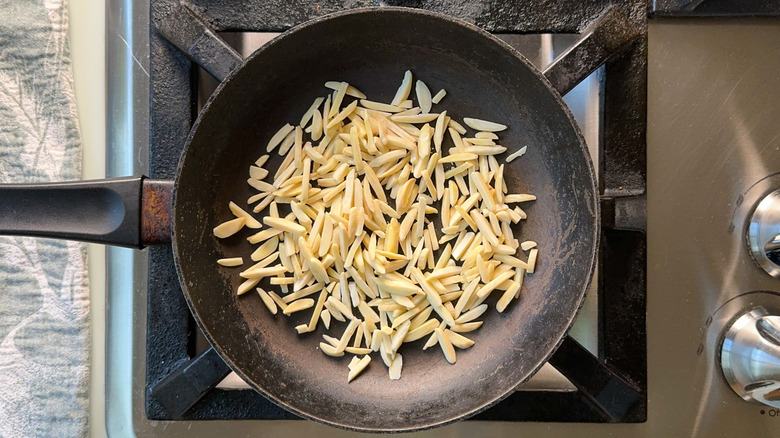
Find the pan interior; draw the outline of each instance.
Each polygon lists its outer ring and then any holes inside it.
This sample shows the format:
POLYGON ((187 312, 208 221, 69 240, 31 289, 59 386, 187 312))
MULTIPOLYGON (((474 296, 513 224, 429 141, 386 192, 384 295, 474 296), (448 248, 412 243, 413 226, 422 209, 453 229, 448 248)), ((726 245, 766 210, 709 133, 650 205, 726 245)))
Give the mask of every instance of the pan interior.
MULTIPOLYGON (((593 172, 582 140, 568 112, 527 61, 488 35, 454 21, 425 13, 383 8, 367 12, 344 14, 296 28, 255 53, 214 95, 198 121, 182 159, 175 197, 174 246, 185 295, 205 334, 238 373, 261 392, 298 413, 328 423, 363 430, 407 430, 449 422, 490 405, 525 381, 547 358, 570 325, 580 305, 591 274, 597 235, 596 193, 593 172), (447 95, 434 111, 446 109, 453 118, 474 117, 506 123, 510 128, 500 135, 501 143, 513 151, 528 145, 528 154, 508 164, 505 173, 510 193, 535 193, 538 201, 524 206, 529 218, 514 229, 516 237, 538 241, 541 256, 535 273, 526 277, 521 296, 503 315, 491 308, 481 329, 466 335, 477 343, 470 350, 459 350, 457 364, 449 365, 438 349, 421 351, 422 341, 403 346, 404 370, 400 381, 390 381, 378 354, 361 377, 347 385, 347 357, 331 359, 317 350, 323 329, 299 337, 293 327, 308 321, 310 311, 290 317, 270 315, 255 292, 236 297, 240 268, 218 267, 216 258, 242 256, 247 261, 255 247, 246 242, 250 229, 222 241, 213 237, 211 228, 232 217, 227 205, 231 200, 244 207, 254 191, 246 184, 249 166, 264 153, 268 140, 285 123, 297 124, 316 96, 327 96, 326 80, 348 81, 376 101, 390 102, 407 69, 434 92, 445 88, 447 95)), ((274 153, 265 166, 273 175, 283 159, 274 153)), ((337 323, 331 334, 338 337, 345 324, 337 323)))

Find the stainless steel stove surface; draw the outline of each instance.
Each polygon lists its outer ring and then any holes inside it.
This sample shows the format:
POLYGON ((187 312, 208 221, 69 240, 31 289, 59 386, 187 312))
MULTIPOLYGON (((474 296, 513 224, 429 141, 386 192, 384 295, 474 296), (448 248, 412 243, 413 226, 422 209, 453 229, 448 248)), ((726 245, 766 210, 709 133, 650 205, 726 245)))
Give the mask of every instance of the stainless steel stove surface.
MULTIPOLYGON (((720 338, 732 319, 758 303, 771 310, 780 307, 780 297, 767 291, 780 292, 779 281, 765 273, 750 259, 744 234, 750 214, 763 195, 780 186, 780 132, 777 83, 780 78, 780 28, 776 19, 656 19, 649 21, 647 109, 647 408, 645 422, 616 424, 570 422, 582 417, 556 413, 553 422, 467 421, 418 434, 424 436, 559 436, 577 433, 589 436, 777 436, 778 410, 741 400, 724 380, 719 363, 720 338)), ((147 313, 160 311, 147 302, 147 288, 177 279, 153 277, 149 285, 149 253, 109 248, 106 401, 107 434, 114 436, 306 436, 345 436, 349 433, 303 420, 266 420, 156 421, 147 419, 147 313)), ((149 135, 149 71, 156 73, 147 56, 149 3, 109 2, 109 51, 116 59, 109 63, 109 177, 148 173, 149 135)), ((599 302, 592 303, 575 336, 595 353, 607 333, 594 331, 599 317, 599 302)), ((600 73, 572 94, 581 93, 579 100, 569 96, 573 111, 598 103, 606 91, 600 73)), ((603 119, 599 110, 578 115, 590 144, 598 144, 604 125, 615 122, 603 119)), ((573 386, 559 378, 545 388, 572 394, 573 386)), ((548 61, 549 53, 536 53, 540 61, 548 61)), ((162 248, 151 258, 165 258, 162 248)), ((178 155, 153 159, 176 160, 178 155)), ((640 330, 637 342, 645 342, 640 330)), ((153 43, 152 50, 164 50, 153 43)))

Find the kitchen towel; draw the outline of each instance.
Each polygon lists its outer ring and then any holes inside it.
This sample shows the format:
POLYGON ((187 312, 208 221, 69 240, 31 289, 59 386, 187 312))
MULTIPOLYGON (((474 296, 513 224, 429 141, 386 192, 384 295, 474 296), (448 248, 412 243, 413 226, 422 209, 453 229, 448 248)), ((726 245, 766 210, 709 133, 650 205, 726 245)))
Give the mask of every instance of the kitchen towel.
MULTIPOLYGON (((16 237, 0 237, 0 437, 65 437, 84 436, 88 434, 89 338, 89 301, 85 245, 72 242, 16 237)), ((81 151, 67 36, 68 20, 66 0, 0 0, 0 183, 20 183, 73 180, 80 178, 81 151)))

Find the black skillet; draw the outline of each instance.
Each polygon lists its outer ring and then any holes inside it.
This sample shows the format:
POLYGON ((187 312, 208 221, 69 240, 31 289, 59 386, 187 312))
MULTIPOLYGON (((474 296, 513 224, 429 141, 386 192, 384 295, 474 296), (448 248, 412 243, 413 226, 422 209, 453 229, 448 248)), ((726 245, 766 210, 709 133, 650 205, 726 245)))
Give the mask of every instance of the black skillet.
MULTIPOLYGON (((254 53, 219 86, 192 127, 173 187, 171 242, 182 287, 196 321, 225 362, 253 387, 286 409, 304 417, 337 426, 364 431, 408 431, 437 426, 468 417, 500 401, 528 379, 548 360, 564 337, 582 303, 594 268, 599 229, 597 188, 593 168, 582 137, 569 111, 545 78, 519 53, 493 36, 472 25, 439 14, 400 8, 378 8, 343 12, 310 21, 288 31, 254 53), (468 335, 477 345, 458 354, 457 365, 449 365, 438 350, 422 352, 419 343, 405 345, 402 380, 392 381, 378 358, 359 378, 347 385, 347 358, 333 359, 316 350, 322 331, 299 337, 293 327, 309 317, 272 317, 255 294, 236 297, 237 269, 219 267, 215 262, 219 257, 241 255, 247 259, 253 248, 245 240, 249 230, 227 240, 214 239, 211 229, 231 217, 227 204, 231 200, 241 204, 253 193, 246 183, 248 167, 263 153, 268 140, 283 123, 297 123, 314 98, 326 94, 325 80, 347 81, 379 101, 390 101, 406 69, 425 81, 433 92, 445 88, 448 94, 441 104, 453 118, 473 117, 502 122, 511 127, 501 135, 501 142, 512 151, 528 145, 528 153, 505 167, 510 192, 536 194, 537 201, 527 206, 528 219, 515 229, 517 236, 539 242, 540 257, 536 273, 527 277, 520 299, 505 313, 488 312, 483 328, 468 335)), ((166 199, 171 184, 133 179, 51 187, 7 186, 0 193, 0 231, 6 234, 43 235, 139 247, 166 240, 166 199)), ((273 172, 282 160, 276 155, 265 165, 273 172)))

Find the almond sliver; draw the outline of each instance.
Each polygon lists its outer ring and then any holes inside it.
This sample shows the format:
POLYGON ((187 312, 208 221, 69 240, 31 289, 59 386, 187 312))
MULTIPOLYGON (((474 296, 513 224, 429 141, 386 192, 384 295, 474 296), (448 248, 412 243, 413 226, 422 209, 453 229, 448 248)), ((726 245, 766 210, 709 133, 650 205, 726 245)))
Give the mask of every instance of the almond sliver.
POLYGON ((477 131, 498 132, 507 129, 507 126, 502 124, 474 118, 464 118, 463 120, 466 125, 473 129, 477 131))

